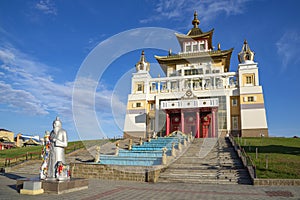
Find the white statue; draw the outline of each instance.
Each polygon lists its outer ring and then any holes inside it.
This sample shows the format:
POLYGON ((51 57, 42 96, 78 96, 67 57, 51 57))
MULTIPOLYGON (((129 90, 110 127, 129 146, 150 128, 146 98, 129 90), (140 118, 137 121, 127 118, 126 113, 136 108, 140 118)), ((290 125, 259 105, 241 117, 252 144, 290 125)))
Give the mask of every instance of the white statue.
POLYGON ((64 164, 65 164, 65 152, 64 150, 67 145, 68 142, 66 130, 62 129, 62 123, 58 117, 57 116, 53 123, 53 129, 50 134, 50 152, 48 166, 47 178, 51 179, 55 178, 59 179, 59 177, 57 177, 57 170, 59 169, 59 165, 64 164))

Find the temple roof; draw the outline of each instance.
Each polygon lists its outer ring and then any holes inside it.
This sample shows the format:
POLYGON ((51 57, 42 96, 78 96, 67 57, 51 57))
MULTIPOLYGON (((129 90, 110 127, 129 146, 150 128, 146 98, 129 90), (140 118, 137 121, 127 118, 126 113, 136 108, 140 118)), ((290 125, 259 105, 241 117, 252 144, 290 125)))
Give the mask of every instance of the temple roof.
MULTIPOLYGON (((184 53, 165 56, 155 56, 160 65, 165 66, 175 64, 185 64, 197 62, 206 62, 210 60, 214 62, 221 61, 223 62, 224 66, 224 71, 227 72, 229 71, 231 54, 232 54, 233 48, 232 48, 228 50, 219 50, 204 52, 184 53)), ((166 73, 165 69, 164 70, 166 73)))
POLYGON ((192 20, 193 28, 189 30, 189 31, 186 35, 184 34, 175 34, 181 46, 181 48, 183 48, 182 46, 184 41, 191 40, 195 40, 208 39, 208 47, 209 49, 213 49, 212 44, 212 37, 214 29, 211 30, 207 32, 203 32, 199 27, 200 21, 197 17, 197 13, 195 10, 194 15, 194 19, 192 20))
POLYGON ((204 33, 202 32, 201 34, 193 35, 188 35, 175 33, 176 36, 179 43, 180 43, 181 47, 182 50, 183 47, 182 46, 184 41, 191 40, 197 40, 204 39, 208 39, 208 47, 209 49, 213 49, 212 44, 212 37, 214 30, 215 29, 211 29, 210 31, 204 33))
POLYGON ((181 53, 177 54, 171 54, 170 52, 168 56, 155 56, 155 57, 165 72, 167 71, 167 65, 181 64, 200 63, 208 62, 219 63, 221 62, 224 67, 224 73, 229 71, 231 55, 233 50, 233 48, 226 50, 221 50, 219 43, 218 45, 218 49, 213 51, 214 47, 212 45, 212 38, 214 29, 207 32, 203 32, 199 27, 200 22, 197 17, 197 13, 195 10, 194 15, 194 19, 192 20, 193 28, 189 30, 188 34, 181 34, 175 33, 178 41, 181 46, 181 53), (207 46, 205 51, 193 52, 185 52, 184 45, 185 42, 202 41, 207 40, 207 46))

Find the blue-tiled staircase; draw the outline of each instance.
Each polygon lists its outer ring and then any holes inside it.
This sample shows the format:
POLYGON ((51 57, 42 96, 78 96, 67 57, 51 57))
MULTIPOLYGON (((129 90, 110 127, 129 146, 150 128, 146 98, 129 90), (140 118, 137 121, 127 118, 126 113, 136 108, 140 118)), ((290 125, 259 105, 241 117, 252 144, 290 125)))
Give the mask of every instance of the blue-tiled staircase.
POLYGON ((100 164, 115 165, 138 166, 153 166, 162 164, 163 150, 165 148, 167 157, 168 155, 170 157, 173 143, 175 148, 178 148, 178 142, 183 143, 184 137, 178 137, 158 137, 157 139, 153 139, 149 142, 145 142, 141 145, 133 145, 131 150, 120 149, 118 152, 118 155, 100 155, 100 164))

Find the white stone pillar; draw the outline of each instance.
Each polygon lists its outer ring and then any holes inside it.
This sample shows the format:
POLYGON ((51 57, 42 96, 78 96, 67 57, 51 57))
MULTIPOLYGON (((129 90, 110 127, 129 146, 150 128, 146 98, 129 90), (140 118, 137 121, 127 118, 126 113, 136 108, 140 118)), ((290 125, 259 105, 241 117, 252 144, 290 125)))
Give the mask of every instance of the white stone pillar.
POLYGON ((226 111, 227 117, 226 115, 227 119, 227 131, 228 133, 230 129, 231 131, 231 124, 230 109, 230 105, 231 101, 230 103, 230 98, 229 94, 226 94, 226 109, 227 113, 226 111))

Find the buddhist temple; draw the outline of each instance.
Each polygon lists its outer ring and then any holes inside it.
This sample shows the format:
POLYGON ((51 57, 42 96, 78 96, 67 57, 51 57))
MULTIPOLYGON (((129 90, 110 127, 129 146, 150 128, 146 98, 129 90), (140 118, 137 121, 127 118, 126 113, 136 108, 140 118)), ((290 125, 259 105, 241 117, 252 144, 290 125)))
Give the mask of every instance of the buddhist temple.
POLYGON ((248 42, 245 40, 240 51, 237 56, 239 63, 237 67, 237 71, 230 71, 230 64, 233 48, 227 49, 221 49, 221 43, 217 44, 216 50, 212 44, 214 29, 204 32, 199 28, 200 21, 195 11, 192 23, 193 27, 185 34, 174 33, 174 37, 176 37, 181 48, 180 52, 174 53, 170 50, 167 55, 155 56, 166 76, 156 77, 151 77, 149 72, 151 69, 150 64, 146 58, 146 52, 142 51, 140 59, 136 64, 136 72, 132 74, 131 91, 128 97, 127 109, 124 126, 124 137, 147 137, 150 135, 167 136, 175 131, 179 131, 185 134, 191 134, 197 138, 218 137, 230 134, 234 136, 247 137, 255 137, 268 136, 268 130, 264 100, 263 91, 259 81, 258 63, 254 61, 254 53, 250 48, 248 42))

